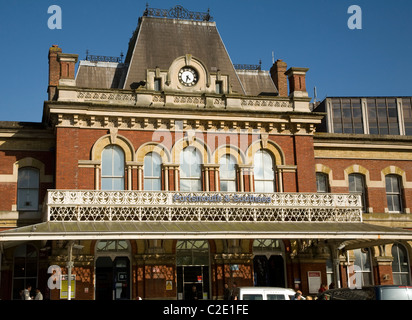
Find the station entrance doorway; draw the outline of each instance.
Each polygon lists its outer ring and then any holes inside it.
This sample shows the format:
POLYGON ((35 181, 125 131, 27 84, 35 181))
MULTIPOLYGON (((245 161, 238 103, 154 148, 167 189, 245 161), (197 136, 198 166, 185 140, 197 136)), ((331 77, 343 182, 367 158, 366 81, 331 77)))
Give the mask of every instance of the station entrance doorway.
POLYGON ((102 240, 97 243, 96 248, 95 274, 96 278, 95 287, 95 300, 129 300, 131 296, 130 257, 130 246, 127 240, 102 240))
POLYGON ((176 247, 177 288, 178 300, 193 300, 210 299, 210 270, 209 243, 205 240, 183 240, 177 242, 176 247))
POLYGON ((285 261, 284 258, 284 246, 282 240, 270 239, 259 239, 253 241, 253 251, 254 257, 253 261, 254 273, 254 286, 279 287, 286 287, 285 261))

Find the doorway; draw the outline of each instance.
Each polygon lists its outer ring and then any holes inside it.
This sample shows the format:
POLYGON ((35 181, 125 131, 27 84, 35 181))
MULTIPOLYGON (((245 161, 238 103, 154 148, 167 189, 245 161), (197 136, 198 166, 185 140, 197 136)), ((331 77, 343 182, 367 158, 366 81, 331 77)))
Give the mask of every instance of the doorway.
POLYGON ((277 287, 285 288, 284 262, 282 256, 276 255, 270 255, 269 259, 265 256, 255 256, 253 261, 254 267, 254 286, 277 287))
POLYGON ((177 275, 177 292, 179 300, 193 300, 210 299, 209 251, 209 243, 205 240, 184 240, 177 242, 176 249, 177 275))
POLYGON ((111 240, 109 241, 99 241, 96 246, 96 252, 95 273, 96 277, 95 290, 95 300, 129 300, 131 296, 130 258, 129 251, 130 246, 126 240, 111 240))
POLYGON ((285 261, 284 258, 283 241, 272 239, 266 239, 260 240, 254 240, 253 249, 254 257, 253 261, 254 273, 254 286, 275 287, 286 287, 285 261))

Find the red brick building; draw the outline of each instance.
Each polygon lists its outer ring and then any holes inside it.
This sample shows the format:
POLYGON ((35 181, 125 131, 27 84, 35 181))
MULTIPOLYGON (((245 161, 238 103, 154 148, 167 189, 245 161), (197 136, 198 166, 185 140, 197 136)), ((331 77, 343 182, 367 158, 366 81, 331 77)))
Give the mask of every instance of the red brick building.
POLYGON ((411 226, 411 141, 409 137, 407 115, 409 98, 376 98, 374 107, 379 110, 384 99, 387 117, 386 128, 382 116, 373 120, 372 98, 327 99, 314 107, 305 87, 306 68, 288 67, 283 60, 276 61, 269 72, 259 66, 233 65, 211 16, 199 12, 187 19, 159 16, 156 10, 146 9, 131 39, 125 61, 113 57, 91 56, 79 61, 78 54, 66 54, 55 44, 49 50, 49 99, 45 103, 42 123, 0 123, 0 197, 1 299, 18 299, 20 290, 29 284, 40 288, 46 297, 54 300, 67 298, 67 281, 60 286, 60 274, 74 274, 73 299, 188 299, 194 286, 202 299, 222 299, 225 282, 230 284, 300 288, 306 295, 315 295, 321 283, 344 287, 355 278, 358 284, 410 284, 411 226), (393 121, 393 99, 398 122, 393 121))

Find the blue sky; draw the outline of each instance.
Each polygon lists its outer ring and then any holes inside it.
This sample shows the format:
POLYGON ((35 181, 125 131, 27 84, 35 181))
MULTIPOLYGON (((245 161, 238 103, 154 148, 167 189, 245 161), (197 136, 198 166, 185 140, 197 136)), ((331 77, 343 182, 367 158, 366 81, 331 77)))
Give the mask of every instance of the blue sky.
POLYGON ((48 49, 53 44, 58 44, 65 53, 78 53, 80 59, 84 59, 86 50, 95 55, 119 56, 121 51, 126 53, 129 40, 148 1, 150 7, 167 9, 179 4, 191 11, 205 11, 209 8, 233 63, 257 64, 261 59, 263 69, 270 70, 273 50, 276 59, 282 59, 290 66, 310 68, 307 77, 307 86, 309 93, 313 98, 313 87, 317 88, 318 100, 331 96, 412 96, 412 0, 300 0, 288 1, 266 0, 216 0, 192 1, 153 0, 149 1, 135 0, 112 1, 102 0, 16 0, 10 1, 0 0, 0 59, 1 63, 0 90, 0 121, 41 121, 43 104, 47 97, 48 65, 48 49), (46 24, 50 16, 47 12, 50 5, 60 5, 62 12, 62 30, 50 30, 46 24), (347 13, 349 6, 356 4, 362 9, 362 30, 350 30, 346 24, 351 15, 347 13))

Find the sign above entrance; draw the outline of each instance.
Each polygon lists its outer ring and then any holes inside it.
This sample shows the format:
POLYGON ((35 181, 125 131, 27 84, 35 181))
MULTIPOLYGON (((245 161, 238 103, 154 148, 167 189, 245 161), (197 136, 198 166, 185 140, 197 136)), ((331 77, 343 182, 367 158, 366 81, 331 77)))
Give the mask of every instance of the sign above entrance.
POLYGON ((233 194, 234 193, 228 194, 222 194, 202 195, 198 195, 188 194, 184 195, 177 193, 173 197, 173 203, 182 202, 180 203, 201 202, 207 203, 216 202, 233 202, 237 203, 242 202, 247 202, 252 203, 250 202, 261 203, 271 203, 271 197, 262 195, 255 196, 257 195, 233 194))

